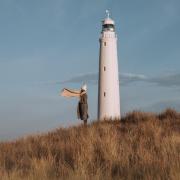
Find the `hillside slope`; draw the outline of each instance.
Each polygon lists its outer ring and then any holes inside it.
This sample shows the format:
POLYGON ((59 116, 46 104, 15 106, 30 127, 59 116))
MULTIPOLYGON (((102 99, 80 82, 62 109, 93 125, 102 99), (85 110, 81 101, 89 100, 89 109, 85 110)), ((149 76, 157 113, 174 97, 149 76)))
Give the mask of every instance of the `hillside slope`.
POLYGON ((160 114, 156 114, 139 112, 133 112, 129 113, 119 121, 114 121, 96 122, 91 124, 86 127, 82 126, 72 127, 65 129, 60 128, 52 132, 45 134, 26 137, 13 142, 0 143, 0 177, 3 179, 44 179, 120 179, 180 179, 180 114, 170 109, 168 109, 160 114))

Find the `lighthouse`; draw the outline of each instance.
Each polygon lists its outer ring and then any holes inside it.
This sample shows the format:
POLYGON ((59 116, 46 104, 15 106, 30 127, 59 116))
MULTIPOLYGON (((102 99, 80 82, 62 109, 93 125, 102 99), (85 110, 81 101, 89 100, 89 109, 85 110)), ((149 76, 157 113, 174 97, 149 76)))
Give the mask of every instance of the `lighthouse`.
POLYGON ((115 31, 115 23, 110 17, 109 11, 107 10, 106 9, 107 16, 102 22, 102 28, 101 35, 99 40, 100 44, 99 59, 99 72, 98 93, 98 118, 99 120, 110 119, 115 119, 120 118, 120 105, 119 84, 119 79, 118 64, 117 43, 117 35, 115 31))

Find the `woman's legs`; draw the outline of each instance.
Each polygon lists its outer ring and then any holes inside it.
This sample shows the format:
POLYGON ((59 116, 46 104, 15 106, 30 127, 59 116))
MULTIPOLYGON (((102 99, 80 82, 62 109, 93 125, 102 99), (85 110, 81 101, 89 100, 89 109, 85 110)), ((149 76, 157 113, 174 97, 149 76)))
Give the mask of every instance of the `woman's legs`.
POLYGON ((87 118, 86 120, 83 120, 84 122, 85 127, 87 124, 87 118))

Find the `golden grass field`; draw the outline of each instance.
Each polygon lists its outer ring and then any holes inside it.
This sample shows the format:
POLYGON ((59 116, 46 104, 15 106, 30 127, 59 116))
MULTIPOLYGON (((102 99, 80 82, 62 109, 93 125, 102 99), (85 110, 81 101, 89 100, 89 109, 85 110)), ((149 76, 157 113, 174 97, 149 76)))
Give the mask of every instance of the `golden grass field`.
POLYGON ((159 114, 147 113, 135 111, 127 114, 123 117, 121 121, 117 120, 112 121, 96 122, 90 124, 86 127, 82 126, 77 126, 66 128, 60 128, 48 133, 40 135, 34 135, 22 138, 12 142, 0 142, 0 179, 6 180, 14 180, 18 179, 29 180, 45 180, 50 179, 54 180, 59 179, 87 180, 91 179, 96 180, 100 179, 107 180, 116 179, 120 180, 137 179, 154 180, 158 179, 167 180, 180 180, 180 114, 173 110, 169 109, 159 114))

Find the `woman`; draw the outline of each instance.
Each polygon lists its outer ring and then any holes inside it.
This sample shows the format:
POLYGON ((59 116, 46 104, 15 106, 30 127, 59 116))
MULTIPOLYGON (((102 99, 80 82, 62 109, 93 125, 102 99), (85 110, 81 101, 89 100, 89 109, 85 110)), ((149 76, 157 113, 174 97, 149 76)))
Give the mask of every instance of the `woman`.
POLYGON ((78 104, 77 109, 77 113, 78 119, 80 119, 84 121, 84 125, 87 125, 87 120, 89 116, 88 114, 88 110, 87 95, 87 86, 85 83, 81 88, 80 92, 79 90, 72 90, 65 88, 61 91, 61 96, 66 97, 78 97, 80 98, 78 104))
POLYGON ((87 85, 83 85, 80 92, 80 96, 79 96, 80 98, 77 109, 77 113, 78 119, 80 119, 84 121, 84 125, 87 125, 87 120, 89 116, 88 113, 88 108, 87 97, 88 99, 87 94, 87 85))

